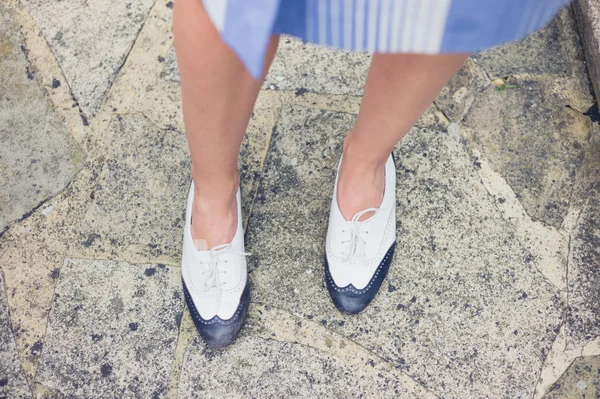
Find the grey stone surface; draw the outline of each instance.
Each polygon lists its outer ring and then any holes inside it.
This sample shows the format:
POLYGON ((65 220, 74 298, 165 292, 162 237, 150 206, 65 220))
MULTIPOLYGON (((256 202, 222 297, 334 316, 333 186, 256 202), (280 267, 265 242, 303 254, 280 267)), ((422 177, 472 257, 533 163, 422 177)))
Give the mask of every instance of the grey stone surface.
POLYGON ((578 0, 573 2, 573 8, 579 30, 583 44, 583 48, 587 63, 587 67, 597 98, 600 97, 600 2, 597 0, 578 0))
POLYGON ((7 4, 3 2, 0 7, 0 188, 0 234, 10 222, 21 217, 44 200, 53 196, 66 186, 81 166, 84 156, 83 152, 69 133, 63 121, 51 106, 35 77, 34 67, 30 64, 21 48, 23 41, 15 17, 15 11, 7 4))
MULTIPOLYGON (((420 398, 532 398, 535 385, 547 387, 563 372, 573 355, 598 349, 586 342, 600 335, 598 307, 598 228, 600 149, 590 137, 593 102, 571 16, 564 13, 545 30, 525 41, 475 55, 439 95, 436 106, 460 126, 464 139, 433 107, 410 134, 397 149, 399 241, 393 267, 378 297, 364 313, 353 318, 339 314, 329 300, 323 280, 323 247, 332 185, 343 136, 352 126, 356 112, 371 57, 367 54, 351 54, 308 45, 283 37, 277 58, 260 95, 242 147, 241 163, 244 217, 250 219, 247 234, 253 296, 250 314, 239 340, 224 351, 208 351, 200 341, 187 314, 187 325, 176 330, 182 305, 178 270, 157 263, 179 264, 182 220, 189 181, 189 162, 182 125, 176 58, 171 46, 170 1, 157 2, 140 36, 134 38, 154 0, 57 2, 52 0, 21 0, 37 22, 22 8, 17 14, 28 47, 20 53, 19 27, 1 24, 12 19, 11 11, 4 11, 0 22, 0 66, 9 60, 15 73, 0 75, 0 114, 6 110, 7 99, 39 81, 49 82, 57 70, 49 44, 66 75, 57 91, 46 85, 39 96, 50 98, 81 142, 89 142, 89 159, 69 186, 0 237, 0 259, 12 327, 0 317, 0 338, 11 337, 2 328, 12 328, 18 358, 13 357, 10 341, 5 362, 22 388, 18 360, 35 397, 173 397, 214 396, 409 397, 402 386, 420 398), (567 254, 567 235, 571 228, 568 293, 558 291, 538 270, 551 278, 564 270, 548 268, 537 248, 528 244, 527 232, 550 233, 559 253, 567 254), (79 132, 80 119, 69 89, 86 115, 99 115, 79 132), (553 226, 531 221, 505 183, 510 183, 531 216, 553 226), (485 73, 493 77, 512 76, 496 89, 485 73), (62 267, 65 258, 117 259, 128 262, 70 260, 62 267), (567 335, 564 349, 562 335, 551 345, 562 322, 567 335), (128 60, 119 79, 113 79, 128 53, 128 60), (485 190, 509 193, 507 201, 485 190), (476 150, 483 156, 473 160, 468 150, 476 150), (263 184, 253 204, 257 183, 263 184), (102 101, 113 81, 109 100, 102 101), (283 104, 303 104, 313 110, 283 104), (281 116, 273 137, 271 128, 281 116)), ((55 112, 32 104, 35 114, 19 121, 30 123, 55 112)), ((76 151, 56 138, 60 154, 76 151)), ((11 164, 0 173, 19 171, 11 164)), ((30 140, 34 147, 54 148, 30 140)), ((35 177, 46 184, 48 175, 35 177)))
POLYGON ((570 76, 575 73, 581 73, 585 70, 583 53, 579 37, 576 31, 575 24, 572 13, 568 7, 562 11, 544 28, 520 41, 500 46, 474 55, 493 79, 506 77, 518 74, 545 74, 565 76, 570 76))
POLYGON ((491 197, 479 179, 476 162, 469 157, 457 133, 448 134, 433 130, 412 131, 397 150, 398 245, 389 276, 375 302, 356 318, 338 314, 328 298, 323 280, 323 252, 330 197, 343 136, 350 128, 354 119, 352 115, 291 106, 285 107, 274 134, 271 149, 247 231, 248 250, 256 255, 250 258, 254 290, 253 299, 320 322, 325 326, 350 338, 389 361, 444 398, 487 397, 530 397, 541 366, 558 330, 563 309, 558 293, 537 270, 532 258, 500 216, 491 197))
POLYGON ((96 113, 104 96, 111 85, 119 69, 124 62, 155 0, 124 1, 118 0, 57 1, 51 0, 22 0, 25 5, 36 21, 55 55, 65 75, 74 96, 84 114, 89 118, 96 113))
POLYGON ((441 91, 435 101, 435 104, 451 122, 460 122, 473 104, 480 92, 490 85, 489 81, 481 67, 474 62, 470 57, 451 80, 446 85, 441 91))
MULTIPOLYGON (((371 55, 367 53, 348 52, 336 49, 332 49, 303 42, 298 39, 287 36, 281 36, 278 51, 263 85, 263 89, 295 90, 302 89, 316 93, 338 94, 358 96, 362 95, 363 88, 370 64, 371 55)), ((165 79, 175 82, 180 81, 175 54, 173 48, 167 56, 165 64, 165 79)))
POLYGON ((146 398, 163 396, 166 390, 183 308, 183 296, 181 291, 179 271, 159 264, 137 265, 108 261, 96 261, 67 259, 61 269, 52 310, 48 320, 47 334, 42 351, 36 381, 68 397, 96 397, 100 398, 125 397, 146 398))
MULTIPOLYGON (((81 225, 80 234, 80 244, 99 254, 134 253, 143 257, 163 258, 176 262, 180 261, 182 232, 187 196, 191 180, 190 171, 191 165, 185 135, 177 130, 160 130, 142 115, 124 115, 115 117, 111 124, 112 141, 101 171, 91 194, 92 200, 81 225)), ((252 153, 265 150, 248 146, 249 139, 245 136, 240 162, 244 215, 248 215, 254 192, 251 188, 260 166, 252 153)))
POLYGON ((574 109, 573 102, 584 103, 587 96, 577 95, 579 87, 567 81, 559 81, 535 77, 509 78, 504 89, 489 85, 478 95, 463 120, 462 127, 471 145, 475 147, 492 163, 494 170, 505 178, 531 217, 559 228, 571 204, 571 195, 577 172, 582 164, 592 127, 590 119, 574 109))
POLYGON ((600 192, 600 126, 596 125, 585 154, 585 160, 578 176, 578 181, 573 194, 584 205, 571 236, 568 275, 569 300, 567 314, 567 334, 572 341, 577 344, 583 344, 600 336, 600 192))
POLYGON ((580 217, 578 225, 571 237, 571 252, 569 260, 568 278, 569 299, 567 315, 567 330, 571 339, 580 344, 600 336, 600 213, 600 182, 595 193, 589 197, 580 217))
POLYGON ((179 398, 196 398, 249 397, 256 398, 356 398, 362 397, 375 398, 417 398, 398 385, 397 381, 376 373, 372 368, 354 364, 348 364, 329 354, 308 346, 289 342, 283 342, 250 336, 245 336, 237 340, 235 344, 223 351, 212 350, 196 340, 189 346, 184 359, 179 389, 179 398))
POLYGON ((164 74, 164 78, 169 81, 178 83, 180 82, 180 78, 179 74, 177 61, 176 57, 175 48, 171 47, 169 51, 165 60, 164 74))
POLYGON ((122 251, 133 251, 142 255, 165 256, 175 259, 179 257, 186 200, 190 181, 190 162, 184 134, 175 130, 162 131, 141 115, 115 116, 111 123, 110 132, 112 139, 103 166, 91 195, 93 199, 82 223, 80 240, 82 245, 100 253, 118 253, 122 251))
POLYGON ((274 88, 284 90, 291 90, 304 89, 310 92, 333 94, 361 95, 372 56, 366 53, 347 52, 303 43, 299 40, 294 38, 282 36, 277 53, 262 88, 274 88))
POLYGON ((17 350, 9 317, 9 313, 6 295, 4 291, 4 277, 0 271, 0 398, 31 398, 32 396, 23 371, 17 350))
POLYGON ((589 357, 584 357, 576 359, 573 363, 555 384, 550 388, 547 394, 542 398, 547 399, 594 399, 600 397, 600 356, 593 356, 589 357))

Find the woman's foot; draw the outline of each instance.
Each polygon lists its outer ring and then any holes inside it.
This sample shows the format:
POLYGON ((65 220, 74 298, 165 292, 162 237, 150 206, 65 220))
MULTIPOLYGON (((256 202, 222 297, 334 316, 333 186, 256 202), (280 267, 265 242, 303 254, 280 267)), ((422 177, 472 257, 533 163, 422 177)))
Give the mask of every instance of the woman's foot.
MULTIPOLYGON (((365 158, 364 153, 360 149, 356 150, 351 139, 352 135, 349 135, 344 143, 343 155, 338 173, 337 188, 337 199, 339 208, 345 219, 349 221, 358 212, 368 208, 378 208, 382 201, 384 195, 385 181, 385 167, 387 159, 373 161, 365 158)), ((360 221, 364 220, 373 215, 372 211, 361 216, 360 221)))
POLYGON ((239 183, 239 178, 232 180, 232 184, 228 184, 212 182, 207 182, 207 184, 200 183, 194 186, 194 197, 192 209, 191 230, 192 237, 195 245, 198 250, 208 250, 223 244, 230 243, 236 233, 237 221, 237 206, 236 195, 239 183))
MULTIPOLYGON (((250 288, 248 283, 244 244, 244 235, 241 219, 241 198, 239 189, 235 191, 234 199, 235 215, 234 213, 235 226, 233 235, 230 239, 216 238, 228 236, 219 232, 217 216, 212 218, 214 230, 205 229, 202 222, 200 230, 210 239, 210 243, 220 243, 207 250, 197 248, 192 237, 192 211, 195 192, 193 182, 188 197, 183 241, 182 274, 183 290, 188 309, 199 333, 209 346, 219 348, 226 346, 235 340, 242 326, 247 313, 250 295, 250 288)), ((225 207, 225 214, 229 213, 225 207)))
MULTIPOLYGON (((355 213, 349 220, 342 213, 338 205, 340 201, 337 190, 334 189, 326 241, 325 258, 325 268, 326 284, 331 298, 337 309, 346 314, 356 314, 363 310, 374 298, 387 274, 394 252, 396 236, 395 193, 396 174, 393 158, 389 155, 384 168, 383 198, 379 197, 376 206, 371 206, 375 200, 373 195, 369 203, 362 202, 364 207, 355 213)), ((344 152, 338 174, 339 179, 341 166, 344 162, 344 152)), ((337 178, 335 188, 340 186, 337 178)), ((377 183, 371 183, 373 187, 377 183)))

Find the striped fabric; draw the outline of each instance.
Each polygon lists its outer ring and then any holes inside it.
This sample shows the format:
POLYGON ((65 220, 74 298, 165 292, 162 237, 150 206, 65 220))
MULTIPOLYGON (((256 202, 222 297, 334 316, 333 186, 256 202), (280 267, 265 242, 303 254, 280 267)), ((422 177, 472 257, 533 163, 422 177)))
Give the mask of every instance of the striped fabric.
POLYGON ((402 52, 432 54, 458 52, 474 52, 523 37, 545 25, 569 0, 203 0, 207 12, 224 39, 240 57, 254 77, 259 77, 262 71, 264 54, 270 37, 273 33, 282 33, 296 36, 308 42, 349 50, 376 52, 402 52))
MULTIPOLYGON (((398 1, 388 0, 369 1, 365 0, 310 0, 306 3, 306 26, 305 39, 310 42, 357 51, 402 52, 417 51, 427 53, 435 53, 439 52, 451 0, 402 0, 398 1)), ((285 6, 286 0, 281 5, 285 6)))

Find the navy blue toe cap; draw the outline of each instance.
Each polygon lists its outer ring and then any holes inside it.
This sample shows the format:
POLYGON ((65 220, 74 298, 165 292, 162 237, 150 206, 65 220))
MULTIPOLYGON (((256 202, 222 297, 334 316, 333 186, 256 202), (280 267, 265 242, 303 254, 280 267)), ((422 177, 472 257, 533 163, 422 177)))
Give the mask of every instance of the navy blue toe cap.
POLYGON ((250 299, 250 284, 248 280, 240 299, 240 303, 234 314, 230 319, 224 320, 217 316, 207 320, 202 318, 198 312, 193 302, 185 283, 182 281, 186 303, 197 330, 207 345, 213 348, 223 348, 230 344, 235 340, 239 333, 245 320, 249 305, 250 299))
POLYGON ((357 289, 351 284, 345 287, 340 287, 336 285, 332 277, 329 269, 329 265, 327 261, 327 256, 325 256, 325 275, 327 288, 333 303, 340 312, 347 314, 357 314, 363 310, 369 305, 376 295, 380 287, 388 272, 393 257, 395 246, 395 242, 388 250, 386 254, 376 270, 373 276, 365 288, 361 289, 357 289))

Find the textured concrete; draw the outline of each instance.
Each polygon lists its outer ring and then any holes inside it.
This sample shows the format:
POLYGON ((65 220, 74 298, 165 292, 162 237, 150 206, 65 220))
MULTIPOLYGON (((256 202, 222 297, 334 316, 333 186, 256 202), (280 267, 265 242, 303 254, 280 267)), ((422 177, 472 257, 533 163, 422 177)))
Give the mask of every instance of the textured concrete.
POLYGON ((83 113, 89 118, 96 113, 106 93, 127 56, 155 0, 124 1, 118 0, 94 0, 57 2, 53 0, 22 0, 40 27, 65 74, 69 85, 83 113))
POLYGON ((263 179, 248 227, 248 250, 257 254, 251 258, 254 299, 318 321, 350 338, 395 364, 425 386, 445 397, 477 397, 485 395, 515 397, 532 395, 534 387, 524 382, 535 378, 561 322, 561 302, 557 291, 537 270, 532 257, 501 218, 493 201, 479 179, 476 162, 470 158, 458 135, 425 130, 412 132, 398 149, 398 247, 388 280, 376 301, 359 317, 345 317, 336 312, 323 289, 322 258, 330 192, 321 187, 331 187, 344 133, 351 127, 354 116, 298 107, 285 107, 275 131, 263 179))
POLYGON ((181 232, 185 202, 191 179, 189 174, 190 164, 185 137, 182 133, 175 130, 159 130, 141 115, 116 116, 109 127, 112 139, 96 184, 92 188, 92 203, 88 209, 80 230, 80 244, 96 253, 115 254, 119 252, 130 252, 142 255, 149 255, 159 259, 163 256, 167 259, 179 257, 181 232))
POLYGON ((589 74, 592 83, 597 97, 600 97, 600 1, 596 0, 578 0, 573 2, 573 8, 582 41, 589 74))
MULTIPOLYGON (((345 337, 333 331, 317 319, 293 315, 289 312, 282 309, 266 305, 254 304, 250 309, 248 319, 246 323, 246 332, 264 339, 295 343, 319 350, 315 354, 323 355, 328 354, 336 359, 343 360, 345 364, 358 366, 369 371, 370 376, 369 380, 379 383, 384 380, 393 383, 395 391, 405 391, 413 396, 423 399, 432 399, 438 397, 432 391, 428 390, 401 370, 394 364, 386 360, 352 340, 345 337)), ((393 392, 382 391, 381 395, 393 394, 393 392)))
POLYGON ((24 45, 15 16, 16 10, 4 2, 0 6, 0 144, 0 202, 0 234, 10 222, 23 217, 29 211, 48 198, 54 196, 67 185, 74 175, 82 166, 84 153, 69 134, 61 117, 56 113, 36 79, 34 66, 27 61, 24 45))
POLYGON ((171 82, 179 83, 180 80, 175 50, 175 47, 171 47, 165 59, 164 74, 165 79, 171 82))
POLYGON ((560 228, 571 206, 571 195, 592 129, 592 121, 588 115, 595 101, 590 90, 580 43, 571 11, 567 7, 547 27, 522 41, 506 45, 474 55, 477 64, 470 64, 469 75, 463 74, 463 90, 467 95, 474 92, 470 105, 459 117, 455 117, 449 105, 441 104, 443 110, 449 109, 451 119, 460 122, 470 147, 475 148, 491 162, 493 169, 506 179, 531 217, 556 228, 560 228), (493 84, 481 80, 481 72, 493 79, 493 84))
POLYGON ((79 226, 90 200, 90 189, 93 185, 99 169, 98 164, 90 163, 81 171, 67 188, 35 211, 25 220, 9 229, 0 239, 0 266, 4 274, 11 319, 19 353, 27 378, 31 382, 35 374, 44 339, 48 315, 51 310, 55 287, 66 254, 73 245, 76 249, 79 236, 79 226))
POLYGON ((494 79, 523 74, 547 74, 557 76, 570 76, 576 73, 583 77, 584 65, 583 53, 570 8, 567 7, 543 29, 516 43, 511 43, 474 55, 489 74, 490 78, 494 79))
POLYGON ((63 265, 58 284, 37 374, 36 381, 69 397, 161 397, 165 393, 183 307, 179 270, 174 270, 164 265, 136 265, 107 261, 68 260, 63 265))
MULTIPOLYGON (((76 165, 79 172, 37 209, 30 203, 0 237, 0 263, 6 295, 8 321, 0 323, 0 342, 7 342, 11 375, 24 375, 34 397, 137 397, 250 396, 319 396, 441 398, 542 398, 578 357, 600 355, 597 230, 600 130, 572 17, 565 12, 546 29, 525 42, 503 46, 471 57, 395 151, 398 167, 398 247, 392 270, 374 303, 359 317, 341 316, 330 302, 323 283, 322 254, 332 184, 343 136, 351 127, 357 113, 370 56, 328 50, 283 37, 276 60, 256 104, 242 147, 240 166, 253 291, 249 317, 238 342, 224 351, 205 350, 180 299, 179 266, 181 227, 189 170, 171 25, 172 0, 130 4, 102 0, 65 4, 42 0, 6 0, 16 6, 3 14, 12 41, 1 40, 0 52, 20 57, 14 73, 0 76, 3 99, 17 94, 26 78, 60 123, 48 127, 66 154, 73 139, 86 150, 86 161, 76 165), (78 56, 87 39, 94 54, 78 56)), ((22 144, 12 158, 27 159, 32 148, 22 144)), ((25 115, 30 104, 21 101, 16 108, 25 115)))
POLYGON ((196 341, 189 347, 184 360, 179 390, 181 398, 217 398, 234 396, 251 397, 328 398, 332 397, 345 398, 367 397, 372 398, 390 397, 401 398, 417 398, 397 385, 395 381, 375 372, 372 367, 348 364, 343 361, 309 346, 254 337, 245 337, 238 340, 235 345, 223 351, 215 351, 196 341), (285 384, 280 383, 285 380, 285 384))
POLYGON ((366 53, 347 52, 339 50, 332 50, 304 43, 297 39, 283 36, 281 40, 277 53, 265 82, 262 88, 288 90, 304 90, 317 93, 339 94, 362 95, 362 91, 370 63, 371 56, 366 53))
MULTIPOLYGON (((263 86, 263 89, 295 91, 301 90, 316 93, 326 93, 336 95, 361 95, 372 55, 365 53, 357 53, 325 48, 302 42, 298 39, 287 36, 281 36, 279 47, 263 86)), ((177 63, 174 50, 170 50, 165 63, 165 79, 175 82, 179 82, 179 75, 177 69, 177 63)))
POLYGON ((583 161, 583 154, 592 130, 591 119, 569 107, 570 94, 578 88, 568 84, 564 86, 555 81, 533 77, 525 78, 509 78, 504 90, 490 85, 477 97, 461 124, 470 143, 489 159, 495 170, 502 174, 515 192, 530 216, 559 228, 569 209, 571 192, 579 169, 583 161))
POLYGON ((600 397, 600 356, 577 358, 565 373, 550 389, 547 395, 544 396, 544 399, 594 399, 600 397))
POLYGON ((490 85, 489 79, 481 67, 475 63, 473 59, 469 58, 457 73, 442 90, 435 101, 436 106, 440 109, 449 120, 453 122, 461 122, 480 93, 482 91, 490 85))
MULTIPOLYGON (((184 134, 174 129, 160 130, 142 115, 118 116, 112 121, 109 134, 112 140, 99 176, 91 194, 92 201, 80 229, 80 245, 97 255, 125 253, 176 263, 180 258, 180 241, 182 234, 185 205, 191 179, 189 170, 191 166, 184 134)), ((257 133, 249 133, 243 142, 240 165, 244 215, 249 215, 249 206, 254 195, 253 184, 261 167, 263 149, 260 145, 266 145, 266 139, 253 141, 249 138, 267 134, 263 129, 256 129, 257 133)))
POLYGON ((567 326, 570 337, 576 342, 581 344, 600 336, 600 218, 600 186, 598 186, 596 192, 588 198, 587 202, 580 216, 578 225, 571 238, 571 256, 569 260, 569 300, 567 314, 567 326))
POLYGON ((583 206, 570 237, 570 252, 568 276, 569 304, 567 311, 567 333, 572 343, 583 344, 600 336, 600 221, 598 217, 600 210, 600 127, 596 124, 589 143, 586 149, 585 160, 578 177, 578 183, 574 190, 574 195, 583 206))
POLYGON ((31 398, 32 396, 24 374, 18 354, 9 318, 9 313, 8 306, 4 289, 4 278, 0 272, 0 397, 5 398, 31 398))

